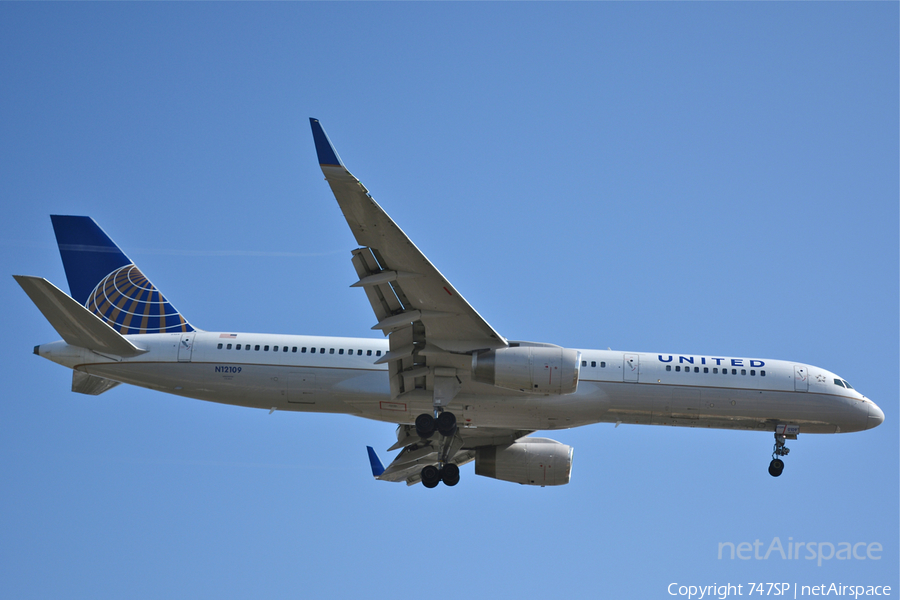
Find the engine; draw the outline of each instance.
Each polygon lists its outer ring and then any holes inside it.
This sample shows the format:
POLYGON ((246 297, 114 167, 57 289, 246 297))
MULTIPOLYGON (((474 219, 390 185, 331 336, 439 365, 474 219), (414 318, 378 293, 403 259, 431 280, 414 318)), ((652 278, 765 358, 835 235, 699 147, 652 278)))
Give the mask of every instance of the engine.
POLYGON ((506 446, 492 446, 476 449, 475 474, 525 485, 546 486, 569 484, 573 457, 573 448, 569 446, 553 440, 544 438, 524 438, 506 446))
POLYGON ((552 346, 519 346, 493 350, 472 355, 472 377, 476 381, 493 385, 501 388, 539 394, 569 394, 576 391, 580 372, 580 353, 575 350, 552 346))

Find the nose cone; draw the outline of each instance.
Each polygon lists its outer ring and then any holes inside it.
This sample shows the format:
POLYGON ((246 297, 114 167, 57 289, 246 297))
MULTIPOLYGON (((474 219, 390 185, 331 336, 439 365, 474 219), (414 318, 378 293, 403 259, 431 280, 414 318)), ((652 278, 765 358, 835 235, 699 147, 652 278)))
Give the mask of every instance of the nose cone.
POLYGON ((867 429, 871 429, 883 423, 884 419, 884 414, 882 410, 876 405, 873 402, 869 402, 868 419, 868 424, 867 429))

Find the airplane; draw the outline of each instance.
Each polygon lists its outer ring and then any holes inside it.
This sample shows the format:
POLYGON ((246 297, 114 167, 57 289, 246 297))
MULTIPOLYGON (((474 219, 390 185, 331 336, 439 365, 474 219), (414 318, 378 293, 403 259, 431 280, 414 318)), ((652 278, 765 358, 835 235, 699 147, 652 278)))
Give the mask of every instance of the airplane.
POLYGON ((868 430, 883 423, 884 412, 837 374, 799 362, 743 357, 563 348, 554 344, 510 340, 492 328, 412 242, 345 166, 318 120, 309 119, 319 165, 359 246, 351 251, 357 281, 350 286, 363 289, 384 339, 203 331, 190 324, 93 220, 83 216, 50 216, 71 294, 38 277, 13 276, 63 340, 34 346, 34 353, 73 370, 71 391, 96 396, 124 383, 195 399, 274 411, 342 413, 395 424, 397 441, 387 451, 401 450, 386 468, 370 445, 366 450, 375 480, 454 486, 460 481, 460 466, 473 461, 476 475, 538 487, 569 484, 573 460, 572 447, 532 433, 602 423, 656 425, 762 431, 775 437, 768 473, 780 477, 789 450, 784 443, 802 433, 842 433, 868 430))

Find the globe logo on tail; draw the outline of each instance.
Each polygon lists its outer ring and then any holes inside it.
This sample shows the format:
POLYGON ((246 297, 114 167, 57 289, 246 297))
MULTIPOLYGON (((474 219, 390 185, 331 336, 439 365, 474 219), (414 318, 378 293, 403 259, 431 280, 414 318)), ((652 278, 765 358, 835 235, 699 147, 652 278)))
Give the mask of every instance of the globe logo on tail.
POLYGON ((190 332, 195 330, 178 312, 141 272, 133 263, 115 270, 100 281, 88 298, 85 307, 102 319, 114 329, 123 335, 136 334, 190 332))

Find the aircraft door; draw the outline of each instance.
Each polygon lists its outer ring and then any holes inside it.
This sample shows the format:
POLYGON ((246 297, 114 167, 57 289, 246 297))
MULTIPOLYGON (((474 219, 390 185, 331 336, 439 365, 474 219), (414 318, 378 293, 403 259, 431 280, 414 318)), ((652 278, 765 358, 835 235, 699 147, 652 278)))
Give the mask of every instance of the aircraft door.
POLYGON ((192 352, 195 333, 191 332, 182 334, 178 347, 178 351, 177 358, 178 362, 190 362, 192 357, 192 352))
POLYGON ((794 377, 795 391, 805 392, 808 391, 808 368, 804 365, 794 365, 794 377))
POLYGON ((638 354, 625 354, 623 364, 623 380, 626 382, 639 382, 640 359, 638 354))

